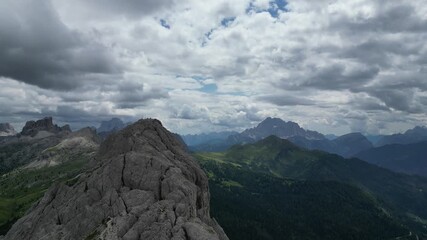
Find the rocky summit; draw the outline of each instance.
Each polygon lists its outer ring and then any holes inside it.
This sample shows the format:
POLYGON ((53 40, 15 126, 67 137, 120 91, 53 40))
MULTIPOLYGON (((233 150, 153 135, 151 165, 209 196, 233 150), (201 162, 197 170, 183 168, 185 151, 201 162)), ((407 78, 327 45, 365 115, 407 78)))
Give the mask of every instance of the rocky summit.
POLYGON ((205 174, 194 160, 185 152, 181 143, 156 120, 147 119, 141 120, 110 136, 101 146, 99 151, 92 161, 90 170, 80 176, 78 180, 52 186, 46 193, 43 198, 30 209, 27 214, 15 223, 5 237, 5 239, 36 239, 40 240, 55 239, 96 239, 115 240, 160 239, 219 240, 228 239, 222 229, 210 215, 208 181, 205 174))
POLYGON ((26 122, 26 123, 22 130, 21 135, 34 137, 39 131, 44 131, 52 133, 58 133, 62 131, 71 132, 69 125, 65 125, 62 127, 57 126, 59 125, 53 124, 53 122, 52 117, 45 117, 45 118, 35 121, 30 121, 26 122))

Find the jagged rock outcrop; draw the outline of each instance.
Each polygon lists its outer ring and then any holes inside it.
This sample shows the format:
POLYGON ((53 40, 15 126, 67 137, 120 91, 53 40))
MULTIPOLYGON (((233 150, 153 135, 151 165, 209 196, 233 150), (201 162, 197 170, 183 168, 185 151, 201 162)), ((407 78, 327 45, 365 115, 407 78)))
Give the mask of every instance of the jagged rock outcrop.
POLYGON ((98 153, 93 161, 91 170, 80 177, 71 187, 63 184, 52 186, 42 199, 30 209, 26 216, 17 221, 5 237, 7 239, 41 239, 122 239, 127 240, 148 239, 159 240, 164 239, 217 240, 228 239, 218 224, 209 216, 209 194, 207 177, 195 162, 183 149, 181 143, 174 138, 172 134, 162 127, 160 121, 148 119, 141 120, 119 132, 112 135, 102 144, 98 153))
POLYGON ((12 136, 17 134, 17 133, 13 127, 13 126, 8 123, 0 123, 0 137, 7 136, 12 136))
POLYGON ((40 152, 35 159, 28 164, 22 167, 26 169, 35 168, 49 167, 61 164, 66 162, 75 160, 80 159, 85 155, 89 157, 94 155, 98 149, 101 142, 101 138, 97 135, 96 130, 87 127, 71 133, 66 136, 56 145, 47 148, 40 152))
POLYGON ((57 126, 59 125, 53 124, 53 122, 52 117, 45 117, 45 118, 35 121, 27 121, 20 134, 24 136, 29 136, 33 137, 37 135, 40 131, 45 131, 51 133, 67 132, 71 132, 69 125, 65 125, 62 127, 57 126))

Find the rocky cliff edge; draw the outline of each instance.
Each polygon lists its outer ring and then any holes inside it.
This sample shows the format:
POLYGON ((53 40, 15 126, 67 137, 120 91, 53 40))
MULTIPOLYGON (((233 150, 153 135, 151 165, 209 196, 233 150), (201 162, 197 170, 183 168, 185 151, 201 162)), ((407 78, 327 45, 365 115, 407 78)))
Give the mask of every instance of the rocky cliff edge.
POLYGON ((181 143, 156 120, 146 119, 139 121, 112 135, 102 144, 98 153, 91 163, 93 167, 73 184, 58 184, 50 188, 41 200, 30 209, 25 216, 16 222, 5 237, 5 239, 97 239, 114 240, 118 239, 131 240, 143 239, 206 240, 221 240, 228 239, 222 229, 209 215, 209 194, 207 177, 197 164, 183 149, 181 143))

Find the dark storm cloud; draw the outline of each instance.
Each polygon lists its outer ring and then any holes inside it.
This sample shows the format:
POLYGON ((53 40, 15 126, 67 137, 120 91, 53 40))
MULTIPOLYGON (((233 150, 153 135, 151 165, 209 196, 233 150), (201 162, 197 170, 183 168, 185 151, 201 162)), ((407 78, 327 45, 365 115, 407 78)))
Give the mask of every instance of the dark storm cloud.
POLYGON ((337 15, 331 25, 331 29, 342 32, 344 31, 353 35, 369 32, 377 32, 378 34, 386 32, 389 33, 414 32, 423 32, 427 31, 427 21, 420 16, 414 7, 405 2, 382 0, 376 2, 375 14, 373 16, 353 18, 347 15, 337 15))
POLYGON ((286 106, 305 105, 315 105, 315 102, 311 100, 304 98, 296 97, 283 94, 284 95, 264 95, 257 98, 259 100, 271 103, 280 106, 286 106))
POLYGON ((352 108, 365 111, 385 111, 389 112, 390 110, 382 101, 377 98, 373 97, 367 96, 367 94, 363 94, 362 96, 359 96, 352 99, 349 103, 351 107, 352 108))
POLYGON ((414 90, 410 89, 403 90, 399 89, 373 89, 369 91, 369 95, 376 97, 381 100, 385 103, 387 107, 397 110, 410 113, 421 113, 425 112, 425 107, 421 106, 417 100, 415 96, 414 90))
POLYGON ((172 0, 128 0, 124 1, 112 0, 88 0, 90 1, 83 0, 79 0, 83 5, 87 5, 87 7, 93 8, 108 14, 109 13, 116 16, 119 14, 132 18, 139 17, 158 11, 166 7, 170 7, 176 1, 172 0))
MULTIPOLYGON (((365 6, 371 6, 367 13, 349 14, 343 11, 328 15, 329 22, 322 31, 327 36, 335 36, 339 34, 339 42, 332 41, 325 43, 307 44, 307 48, 299 52, 292 52, 294 56, 289 59, 301 59, 295 64, 288 59, 283 63, 290 70, 289 75, 274 86, 297 92, 330 90, 335 91, 349 91, 349 96, 364 96, 349 100, 348 107, 367 112, 381 112, 388 113, 396 111, 407 113, 422 113, 427 110, 422 103, 422 97, 427 89, 427 81, 426 77, 427 69, 427 54, 424 40, 427 35, 427 20, 416 7, 416 4, 409 4, 405 2, 387 1, 368 1, 365 6)), ((275 96, 271 96, 260 100, 266 100, 280 106, 292 105, 294 102, 275 96)))
POLYGON ((69 29, 62 23, 49 1, 6 0, 1 2, 0 11, 0 76, 8 77, 13 79, 44 88, 65 90, 77 87, 89 78, 93 79, 97 75, 120 73, 120 68, 105 48, 92 40, 86 39, 77 32, 69 29))
POLYGON ((392 59, 391 56, 395 55, 402 56, 408 56, 414 54, 418 54, 423 42, 419 42, 415 44, 402 44, 402 40, 398 39, 391 40, 387 39, 368 39, 368 40, 337 53, 337 57, 341 58, 356 59, 361 62, 370 64, 376 66, 387 67, 391 67, 392 63, 392 59))
POLYGON ((147 85, 142 84, 141 82, 137 82, 125 81, 118 86, 118 90, 112 100, 114 101, 117 107, 122 108, 133 108, 147 104, 148 100, 156 99, 169 98, 169 94, 166 90, 156 87, 151 87, 147 85))
POLYGON ((184 105, 179 108, 180 109, 177 108, 173 109, 173 111, 170 116, 170 117, 174 118, 190 120, 195 120, 202 119, 206 120, 208 117, 208 115, 206 109, 201 108, 194 106, 184 105))
POLYGON ((353 67, 347 66, 343 64, 331 64, 331 65, 322 67, 318 67, 314 66, 306 70, 311 71, 303 73, 308 75, 308 79, 306 76, 301 76, 305 80, 301 80, 301 84, 297 87, 307 87, 319 89, 330 90, 337 90, 350 89, 359 87, 375 78, 379 72, 379 68, 374 66, 360 65, 353 67))

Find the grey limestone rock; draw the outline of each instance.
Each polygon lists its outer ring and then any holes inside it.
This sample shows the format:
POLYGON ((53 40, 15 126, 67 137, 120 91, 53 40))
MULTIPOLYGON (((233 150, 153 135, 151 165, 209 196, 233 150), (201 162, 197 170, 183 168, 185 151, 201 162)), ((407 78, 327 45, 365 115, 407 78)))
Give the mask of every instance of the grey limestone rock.
POLYGON ((16 222, 4 238, 21 240, 34 239, 96 239, 113 240, 117 239, 130 240, 144 239, 205 240, 221 240, 228 239, 220 226, 209 216, 209 193, 207 177, 194 160, 185 152, 181 143, 156 120, 146 118, 112 135, 102 144, 98 153, 91 163, 91 169, 86 173, 72 186, 60 184, 51 187, 40 201, 29 210, 26 215, 16 222))
POLYGON ((46 131, 52 133, 58 133, 62 131, 67 132, 71 132, 69 125, 66 125, 62 127, 57 126, 59 125, 53 124, 53 122, 52 117, 45 117, 45 118, 35 121, 27 121, 21 132, 21 135, 34 137, 39 131, 46 131))

